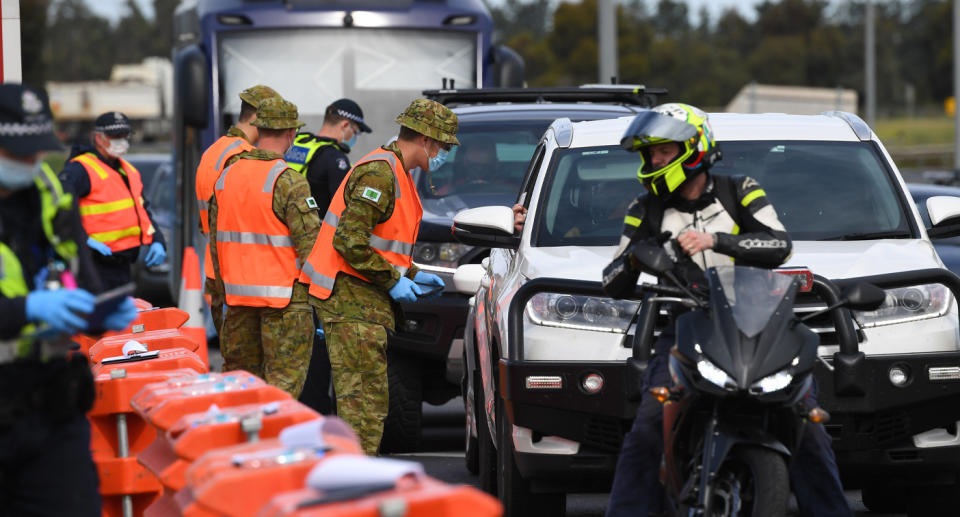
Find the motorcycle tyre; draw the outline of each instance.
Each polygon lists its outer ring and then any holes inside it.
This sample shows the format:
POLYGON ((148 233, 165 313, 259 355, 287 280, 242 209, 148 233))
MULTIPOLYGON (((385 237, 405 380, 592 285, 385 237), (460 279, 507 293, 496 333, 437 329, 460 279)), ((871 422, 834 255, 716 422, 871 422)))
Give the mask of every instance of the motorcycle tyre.
MULTIPOLYGON (((768 517, 784 517, 787 513, 787 507, 790 494, 790 485, 789 476, 785 460, 779 453, 766 448, 746 446, 735 448, 718 472, 717 479, 721 479, 723 473, 732 458, 747 468, 752 475, 755 485, 753 507, 750 515, 768 517)), ((723 515, 714 512, 712 508, 707 507, 707 515, 723 515)))
POLYGON ((503 401, 498 398, 497 405, 496 421, 498 433, 497 490, 500 501, 504 508, 503 517, 561 517, 565 515, 566 503, 566 493, 531 493, 529 484, 521 475, 515 462, 513 441, 511 434, 511 426, 506 414, 503 401))

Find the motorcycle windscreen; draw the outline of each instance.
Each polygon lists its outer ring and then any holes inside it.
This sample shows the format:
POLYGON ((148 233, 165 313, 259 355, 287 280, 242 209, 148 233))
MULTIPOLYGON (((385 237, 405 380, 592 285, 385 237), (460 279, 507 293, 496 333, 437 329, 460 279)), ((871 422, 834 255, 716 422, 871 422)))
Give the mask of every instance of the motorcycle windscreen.
POLYGON ((790 276, 777 273, 771 270, 737 266, 719 266, 715 268, 724 297, 729 305, 736 325, 747 338, 754 337, 764 329, 783 299, 793 294, 790 287, 795 280, 790 276))

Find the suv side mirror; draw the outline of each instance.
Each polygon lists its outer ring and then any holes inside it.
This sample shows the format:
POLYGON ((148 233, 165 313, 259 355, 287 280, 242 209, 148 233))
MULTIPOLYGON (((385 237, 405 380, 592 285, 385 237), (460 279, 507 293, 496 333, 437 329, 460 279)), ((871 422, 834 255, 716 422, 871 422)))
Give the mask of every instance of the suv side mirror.
POLYGON ((458 292, 472 296, 476 294, 481 285, 481 280, 486 270, 485 266, 478 264, 465 264, 458 267, 455 272, 453 278, 454 285, 458 292))
POLYGON ((497 248, 515 249, 519 247, 520 237, 514 234, 514 216, 513 211, 510 207, 502 206, 487 206, 463 210, 454 217, 453 230, 453 235, 459 242, 469 245, 497 248))
POLYGON ((872 284, 861 282, 844 289, 844 303, 849 309, 864 311, 870 311, 878 309, 886 299, 886 294, 884 290, 872 284))
POLYGON ((960 198, 951 196, 934 196, 926 199, 926 205, 932 227, 928 231, 929 238, 942 238, 960 236, 960 198))

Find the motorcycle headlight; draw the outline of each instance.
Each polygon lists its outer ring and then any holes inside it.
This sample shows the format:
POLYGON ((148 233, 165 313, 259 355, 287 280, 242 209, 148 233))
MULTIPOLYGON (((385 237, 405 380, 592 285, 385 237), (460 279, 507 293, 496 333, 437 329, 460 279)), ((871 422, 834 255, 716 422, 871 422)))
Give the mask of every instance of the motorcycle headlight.
POLYGON ((455 269, 459 266, 459 260, 474 247, 454 242, 417 242, 414 247, 413 254, 413 260, 418 263, 431 266, 455 269))
POLYGON ((866 328, 940 317, 948 311, 952 301, 952 296, 948 288, 940 284, 928 284, 887 290, 885 303, 878 309, 873 311, 852 311, 857 322, 862 328, 866 328))
POLYGON ((706 358, 701 358, 697 363, 697 369, 702 377, 719 387, 726 389, 732 389, 736 387, 736 384, 728 374, 706 358))
POLYGON ((538 293, 532 297, 526 308, 527 316, 531 322, 538 325, 616 333, 625 333, 640 306, 640 302, 593 297, 550 293, 538 293))
POLYGON ((767 393, 772 393, 784 389, 792 382, 793 378, 791 374, 785 370, 782 370, 767 376, 754 383, 751 387, 750 390, 754 392, 767 393))

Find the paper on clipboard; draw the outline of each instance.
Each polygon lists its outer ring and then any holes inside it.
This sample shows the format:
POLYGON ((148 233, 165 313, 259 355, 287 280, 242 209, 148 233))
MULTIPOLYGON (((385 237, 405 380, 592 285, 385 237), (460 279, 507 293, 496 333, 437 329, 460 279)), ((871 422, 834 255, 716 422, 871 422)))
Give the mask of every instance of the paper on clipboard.
POLYGON ((307 477, 307 487, 317 490, 333 490, 367 485, 392 484, 401 478, 410 475, 417 477, 424 476, 423 464, 411 461, 356 455, 339 455, 330 457, 322 461, 310 471, 307 477))

